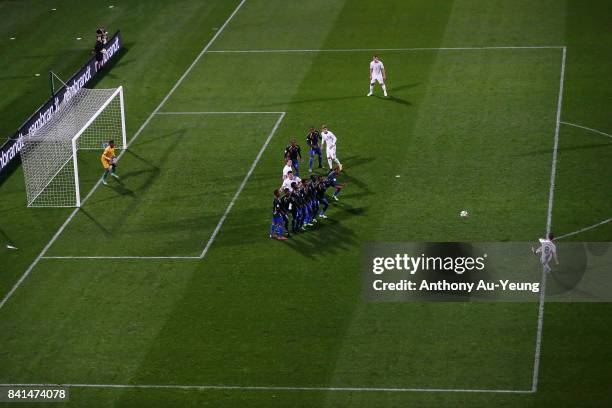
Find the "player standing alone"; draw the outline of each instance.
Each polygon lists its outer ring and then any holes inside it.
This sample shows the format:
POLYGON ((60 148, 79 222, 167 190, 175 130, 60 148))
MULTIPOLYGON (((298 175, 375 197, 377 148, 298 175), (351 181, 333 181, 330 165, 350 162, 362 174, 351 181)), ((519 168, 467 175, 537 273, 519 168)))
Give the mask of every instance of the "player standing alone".
POLYGON ((549 233, 546 238, 539 239, 540 247, 537 249, 532 248, 535 254, 539 255, 541 264, 542 264, 544 269, 547 273, 551 273, 551 268, 549 264, 554 258, 556 264, 559 264, 557 256, 557 252, 555 244, 553 243, 554 237, 552 233, 549 233))
POLYGON ((370 64, 370 83, 369 92, 366 96, 372 96, 375 82, 379 82, 380 83, 384 93, 384 96, 388 96, 386 86, 385 87, 386 74, 384 66, 382 62, 378 58, 375 54, 370 64))
POLYGON ((322 144, 326 144, 326 153, 329 165, 329 169, 333 169, 332 161, 335 161, 340 169, 342 169, 342 165, 337 158, 336 153, 336 147, 337 137, 330 131, 328 129, 325 124, 323 125, 321 134, 322 138, 322 144))
POLYGON ((101 157, 101 161, 103 166, 105 170, 102 178, 102 182, 105 186, 108 184, 106 180, 110 173, 114 178, 119 179, 119 177, 116 173, 116 169, 115 145, 113 140, 110 140, 101 157))

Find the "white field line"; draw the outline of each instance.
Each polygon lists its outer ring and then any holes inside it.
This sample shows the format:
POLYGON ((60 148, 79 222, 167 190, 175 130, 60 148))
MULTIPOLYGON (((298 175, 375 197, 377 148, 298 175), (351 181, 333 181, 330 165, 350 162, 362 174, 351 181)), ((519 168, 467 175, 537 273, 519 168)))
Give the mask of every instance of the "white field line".
POLYGON ((522 49, 526 50, 533 49, 562 49, 566 47, 562 46, 483 46, 481 47, 445 47, 433 48, 423 47, 401 48, 361 48, 339 49, 270 49, 248 50, 212 50, 208 53, 223 53, 232 54, 255 53, 300 53, 339 52, 383 52, 438 51, 455 51, 478 50, 513 50, 522 49))
MULTIPOLYGON (((212 234, 199 256, 43 256, 42 259, 125 259, 148 260, 179 259, 194 259, 199 260, 204 258, 220 230, 224 222, 247 183, 269 143, 275 134, 280 124, 285 116, 285 112, 279 112, 279 116, 263 145, 257 155, 239 187, 216 226, 212 234)), ((226 112, 200 112, 197 114, 224 113, 226 112)), ((244 112, 228 112, 232 114, 244 112)), ((248 115, 252 112, 246 112, 248 115)), ((267 114, 272 112, 263 112, 267 114)))
POLYGON ((151 259, 149 260, 172 259, 192 259, 196 260, 201 258, 198 256, 43 256, 42 259, 93 259, 91 260, 100 259, 131 259, 144 260, 151 259))
POLYGON ((135 384, 0 384, 0 387, 56 387, 79 388, 105 388, 136 389, 162 389, 203 390, 228 390, 251 391, 307 391, 324 392, 333 391, 356 392, 380 392, 389 393, 412 392, 435 393, 441 392, 458 393, 496 393, 519 394, 532 394, 532 390, 481 389, 419 388, 389 388, 367 387, 315 387, 249 386, 213 385, 157 385, 135 384))
POLYGON ((572 236, 589 230, 594 229, 607 223, 612 222, 612 218, 607 219, 600 222, 586 227, 578 230, 555 237, 555 241, 558 240, 572 236))
MULTIPOLYGON (((336 391, 359 392, 439 392, 472 393, 507 393, 528 394, 537 392, 537 383, 539 371, 546 277, 544 273, 542 277, 543 284, 541 290, 533 378, 531 390, 418 388, 384 388, 362 387, 293 387, 239 386, 209 385, 159 385, 103 384, 0 384, 0 386, 56 386, 90 388, 139 388, 180 389, 258 390, 297 391, 336 391)), ((475 47, 419 48, 348 49, 325 50, 319 49, 285 50, 224 50, 208 51, 209 47, 230 21, 246 0, 242 1, 178 81, 158 106, 141 126, 130 141, 130 145, 151 120, 154 115, 161 114, 205 114, 224 113, 229 114, 237 112, 158 112, 203 55, 205 53, 270 53, 309 52, 349 52, 372 51, 434 51, 514 49, 562 49, 563 53, 554 150, 549 199, 549 210, 547 220, 547 232, 550 228, 558 143, 558 132, 559 128, 566 55, 566 46, 509 46, 475 47)), ((281 113, 280 117, 254 162, 251 168, 220 221, 199 258, 203 259, 237 198, 242 191, 260 158, 283 118, 285 112, 239 112, 243 113, 281 113)), ((57 232, 11 290, 0 303, 0 309, 27 276, 57 238, 79 209, 75 209, 66 221, 57 232)), ((197 257, 116 257, 120 259, 194 259, 197 257)), ((88 258, 95 259, 105 259, 110 257, 44 257, 51 259, 88 258)), ((89 198, 100 183, 99 181, 85 198, 83 203, 89 198)))
POLYGON ((561 121, 560 123, 570 126, 578 128, 589 131, 595 133, 612 138, 612 134, 610 134, 600 131, 599 130, 587 127, 572 123, 568 122, 561 121))
POLYGON ((156 115, 213 115, 217 114, 222 115, 230 115, 234 114, 238 115, 245 114, 251 114, 255 115, 260 114, 283 114, 286 112, 258 111, 231 111, 233 112, 227 111, 194 111, 192 112, 157 112, 156 115))
MULTIPOLYGON (((566 47, 563 47, 562 52, 557 109, 552 158, 550 182, 546 229, 546 237, 551 232, 552 224, 552 217, 557 161, 560 123, 563 95, 564 82, 566 58, 566 47)), ((545 297, 547 278, 547 274, 543 267, 542 272, 537 325, 536 340, 534 356, 532 383, 532 392, 537 392, 539 376, 543 324, 545 304, 545 297)))
POLYGON ((214 231, 200 255, 200 258, 204 258, 210 247, 215 239, 225 220, 235 203, 245 186, 264 152, 279 126, 285 115, 284 111, 279 117, 259 152, 242 182, 218 223, 214 231))
MULTIPOLYGON (((216 33, 197 56, 191 64, 170 90, 160 103, 140 127, 134 135, 128 144, 129 145, 137 138, 155 115, 167 101, 201 58, 207 51, 247 0, 242 0, 216 33)), ((30 265, 11 289, 3 298, 0 302, 0 310, 4 306, 17 289, 29 275, 34 268, 61 234, 80 209, 76 207, 36 258, 30 265)), ((98 181, 82 201, 82 206, 101 184, 101 180, 98 181)), ((125 151, 123 150, 118 157, 118 161, 123 155, 125 151)))

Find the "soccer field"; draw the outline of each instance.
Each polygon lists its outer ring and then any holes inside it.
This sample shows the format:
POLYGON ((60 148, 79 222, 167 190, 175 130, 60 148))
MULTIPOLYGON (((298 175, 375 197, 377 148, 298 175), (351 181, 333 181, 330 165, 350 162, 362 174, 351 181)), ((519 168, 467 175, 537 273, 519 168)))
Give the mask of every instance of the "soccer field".
MULTIPOLYGON (((363 245, 373 242, 533 242, 550 230, 567 242, 612 241, 612 121, 610 2, 601 1, 372 1, 188 0, 116 3, 63 1, 53 11, 45 1, 0 2, 0 10, 8 17, 0 28, 0 67, 8 95, 0 104, 0 130, 9 135, 49 92, 44 72, 70 73, 90 50, 74 38, 85 37, 99 22, 122 30, 128 49, 95 87, 124 87, 129 147, 117 165, 123 183, 100 184, 99 152, 78 153, 83 203, 80 209, 27 209, 21 168, 0 179, 0 384, 61 384, 70 386, 70 406, 302 406, 306 407, 445 406, 605 406, 611 403, 610 303, 487 302, 365 302, 362 298, 361 262, 363 245), (268 239, 272 191, 279 187, 284 148, 293 136, 304 149, 307 128, 326 124, 338 137, 338 156, 345 168, 340 181, 349 183, 317 228, 282 242, 268 239), (385 62, 390 97, 368 96, 368 64, 375 53, 385 62), (462 209, 470 209, 467 220, 457 216, 462 209), (10 242, 20 250, 3 249, 10 242)), ((307 153, 301 173, 307 174, 307 153)))

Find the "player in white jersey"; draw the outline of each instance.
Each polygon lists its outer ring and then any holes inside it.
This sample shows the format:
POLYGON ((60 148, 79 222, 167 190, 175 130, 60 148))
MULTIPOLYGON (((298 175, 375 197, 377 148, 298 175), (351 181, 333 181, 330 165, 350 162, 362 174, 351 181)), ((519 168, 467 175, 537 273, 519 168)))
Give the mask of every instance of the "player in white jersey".
POLYGON ((293 190, 292 184, 295 183, 299 186, 301 179, 293 174, 292 170, 288 171, 287 176, 284 180, 280 189, 283 191, 287 189, 292 192, 293 192, 294 188, 293 190))
POLYGON ((283 170, 282 180, 284 180, 287 178, 287 174, 290 172, 292 172, 292 162, 291 160, 287 160, 283 170))
POLYGON ((329 166, 330 169, 333 169, 332 161, 335 161, 340 169, 342 169, 342 165, 338 159, 336 155, 336 147, 337 137, 330 131, 328 129, 325 124, 324 126, 323 124, 321 133, 322 141, 321 145, 326 144, 326 153, 329 166))
POLYGON ((551 271, 549 264, 554 258, 556 264, 559 264, 557 256, 556 247, 553 241, 554 238, 552 234, 548 234, 548 237, 539 239, 540 245, 539 249, 532 249, 532 251, 540 256, 540 261, 542 264, 545 271, 548 273, 551 271))
POLYGON ((378 56, 374 55, 373 59, 370 63, 370 83, 369 92, 366 96, 372 96, 375 82, 378 82, 381 86, 384 92, 384 96, 388 96, 386 86, 385 87, 386 75, 384 65, 381 60, 378 59, 378 56))

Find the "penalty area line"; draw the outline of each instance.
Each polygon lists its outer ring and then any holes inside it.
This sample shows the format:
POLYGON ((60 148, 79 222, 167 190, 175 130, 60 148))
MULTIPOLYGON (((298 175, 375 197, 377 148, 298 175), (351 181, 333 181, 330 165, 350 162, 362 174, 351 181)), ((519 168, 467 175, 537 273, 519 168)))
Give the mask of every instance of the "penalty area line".
POLYGON ((485 389, 419 388, 396 388, 374 387, 301 387, 279 386, 243 386, 221 385, 165 385, 161 384, 157 385, 135 384, 0 384, 1 387, 57 387, 80 388, 143 389, 167 389, 198 390, 226 390, 249 391, 303 391, 326 392, 334 391, 337 392, 371 392, 394 393, 416 392, 425 393, 492 393, 515 394, 533 394, 532 390, 485 389))
POLYGON ((199 258, 203 259, 214 241, 222 226, 238 198, 242 192, 262 156, 285 116, 285 112, 282 112, 276 122, 273 128, 270 132, 266 140, 257 155, 234 196, 228 205, 223 215, 219 221, 216 227, 201 253, 199 258))
POLYGON ((561 123, 565 125, 578 128, 592 132, 598 134, 612 138, 612 134, 609 134, 595 129, 580 125, 568 122, 561 121, 560 123, 561 123))
POLYGON ((279 114, 279 116, 267 137, 232 199, 229 203, 202 251, 199 256, 42 256, 41 259, 50 259, 63 260, 70 259, 88 259, 93 260, 97 259, 154 260, 199 260, 203 259, 214 241, 230 212, 246 185, 267 147, 272 139, 285 116, 286 112, 273 112, 279 114))
POLYGON ((607 219, 600 222, 583 228, 572 232, 561 235, 555 238, 555 241, 562 239, 579 234, 580 233, 585 232, 606 224, 610 222, 612 222, 612 218, 607 219))
POLYGON ((210 50, 209 53, 241 54, 256 53, 309 53, 326 52, 330 53, 335 52, 383 52, 438 51, 457 51, 480 50, 510 50, 521 49, 525 50, 534 49, 564 49, 566 46, 482 46, 480 47, 444 47, 434 48, 422 47, 400 48, 360 48, 338 49, 270 49, 248 50, 210 50))
POLYGON ((240 115, 244 114, 246 115, 269 114, 283 114, 286 112, 277 111, 279 112, 265 111, 188 111, 184 112, 157 112, 156 115, 240 115))
POLYGON ((201 258, 198 256, 45 256, 41 259, 101 259, 126 259, 149 260, 177 259, 191 259, 196 260, 201 258))
MULTIPOLYGON (((557 103, 556 119, 553 146, 548 202, 546 228, 546 238, 552 230, 552 215, 554 200, 554 196, 556 173, 558 153, 559 136, 563 98, 564 81, 567 49, 563 46, 560 71, 559 88, 557 103)), ((541 284, 538 308, 537 326, 532 377, 532 386, 531 390, 533 393, 537 392, 539 379, 543 325, 545 306, 545 296, 547 280, 547 272, 543 267, 541 278, 541 284)))

